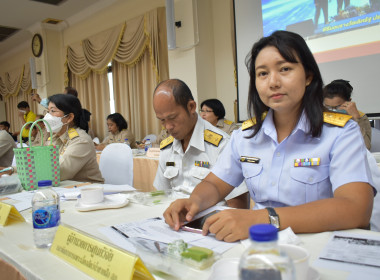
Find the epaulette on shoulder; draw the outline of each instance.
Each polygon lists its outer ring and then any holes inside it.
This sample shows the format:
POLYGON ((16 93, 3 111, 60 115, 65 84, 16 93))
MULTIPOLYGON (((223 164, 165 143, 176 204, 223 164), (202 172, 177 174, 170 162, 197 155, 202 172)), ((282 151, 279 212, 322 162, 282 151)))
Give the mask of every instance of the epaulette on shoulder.
POLYGON ((342 127, 344 127, 347 122, 352 118, 352 116, 344 114, 329 112, 324 112, 323 115, 324 122, 334 125, 342 127))
POLYGON ((359 110, 359 114, 360 118, 364 116, 366 114, 364 113, 360 111, 359 110))
POLYGON ((229 120, 225 119, 224 118, 224 123, 228 125, 231 125, 233 122, 229 120))
POLYGON ((77 129, 71 128, 69 129, 68 130, 68 135, 70 140, 74 139, 75 138, 79 137, 79 135, 77 131, 75 130, 77 129))
MULTIPOLYGON (((253 119, 246 120, 242 125, 242 129, 243 131, 249 128, 250 128, 256 124, 256 118, 251 118, 253 119)), ((267 112, 264 112, 262 115, 262 120, 264 120, 267 114, 267 112)))
POLYGON ((204 132, 204 141, 205 141, 217 147, 218 147, 220 143, 223 138, 223 136, 217 133, 207 129, 204 132))
POLYGON ((160 150, 162 150, 167 147, 171 144, 173 143, 174 139, 174 137, 172 136, 170 136, 166 138, 160 142, 160 150))

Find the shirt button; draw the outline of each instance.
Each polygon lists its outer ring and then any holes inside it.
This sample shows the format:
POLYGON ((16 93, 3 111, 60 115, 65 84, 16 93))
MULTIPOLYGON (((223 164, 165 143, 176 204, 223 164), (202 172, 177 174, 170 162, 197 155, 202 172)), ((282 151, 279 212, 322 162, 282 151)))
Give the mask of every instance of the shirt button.
POLYGON ((280 157, 281 155, 280 151, 279 153, 278 151, 276 154, 277 157, 280 157))
POLYGON ((309 177, 308 179, 308 183, 309 181, 310 183, 314 181, 314 178, 313 177, 309 177))

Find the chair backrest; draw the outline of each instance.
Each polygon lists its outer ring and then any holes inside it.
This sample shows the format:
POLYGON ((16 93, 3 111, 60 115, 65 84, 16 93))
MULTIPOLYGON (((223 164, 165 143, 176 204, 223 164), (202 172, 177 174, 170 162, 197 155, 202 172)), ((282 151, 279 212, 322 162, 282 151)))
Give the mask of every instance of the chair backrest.
POLYGON ((370 169, 374 186, 373 186, 377 191, 377 193, 374 199, 372 214, 370 222, 371 226, 371 230, 376 231, 380 231, 380 170, 375 159, 371 153, 367 150, 367 159, 370 169))
POLYGON ((148 134, 150 135, 145 136, 143 140, 150 139, 151 143, 152 143, 156 142, 157 136, 154 134, 148 134))
POLYGON ((133 186, 133 157, 131 148, 127 145, 123 143, 114 143, 107 145, 100 155, 99 168, 101 172, 106 184, 111 184, 120 185, 125 184, 133 186))
POLYGON ((370 151, 373 152, 380 152, 380 130, 376 128, 372 128, 371 144, 371 148, 370 151))

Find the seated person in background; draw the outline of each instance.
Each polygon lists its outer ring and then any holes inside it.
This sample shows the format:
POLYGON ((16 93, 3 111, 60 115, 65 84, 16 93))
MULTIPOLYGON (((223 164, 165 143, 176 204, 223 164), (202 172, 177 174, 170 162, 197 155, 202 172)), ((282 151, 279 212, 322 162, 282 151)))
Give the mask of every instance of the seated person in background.
POLYGON ((217 99, 210 99, 203 101, 201 104, 200 116, 218 128, 231 135, 233 131, 239 128, 235 123, 231 121, 224 118, 225 116, 225 109, 222 103, 217 99))
POLYGON ((135 137, 128 129, 128 124, 124 117, 119 113, 115 113, 111 114, 107 117, 107 123, 109 134, 103 141, 102 143, 98 144, 94 143, 97 150, 102 151, 108 144, 115 143, 123 143, 127 138, 131 148, 137 148, 137 143, 136 145, 135 137))
POLYGON ((348 81, 340 79, 333 81, 329 84, 324 87, 323 92, 324 99, 323 104, 324 102, 325 107, 331 111, 341 113, 352 116, 353 120, 358 123, 366 146, 369 151, 371 147, 371 134, 372 132, 370 123, 367 116, 363 113, 359 111, 356 106, 355 102, 351 101, 351 96, 353 88, 348 81))
POLYGON ((10 134, 5 130, 0 130, 0 166, 3 167, 7 167, 11 165, 13 160, 14 154, 13 148, 16 148, 16 144, 14 140, 10 134))
POLYGON ((4 130, 8 132, 12 137, 15 140, 13 141, 17 141, 17 135, 19 134, 15 133, 12 133, 9 131, 10 127, 10 123, 6 121, 2 121, 1 123, 0 121, 0 130, 4 130))
MULTIPOLYGON (((190 90, 184 82, 179 80, 174 79, 161 82, 156 88, 154 93, 153 102, 154 109, 157 117, 168 131, 171 136, 162 141, 160 146, 161 150, 158 169, 156 175, 153 185, 158 190, 173 189, 178 197, 188 197, 192 192, 195 186, 203 180, 215 164, 220 153, 228 143, 229 135, 213 126, 209 123, 200 118, 196 112, 197 107, 190 90)), ((248 197, 246 188, 242 187, 234 190, 226 200, 229 206, 239 208, 247 208, 248 197)))
POLYGON ((82 108, 79 99, 72 95, 64 94, 57 94, 49 97, 49 111, 44 118, 49 124, 53 133, 53 143, 60 146, 60 168, 61 180, 73 180, 83 182, 104 183, 96 158, 96 154, 92 140, 87 133, 88 125, 82 113, 82 108))
POLYGON ((177 200, 170 205, 164 215, 167 224, 177 231, 185 221, 190 221, 197 213, 214 205, 245 180, 252 198, 255 203, 254 210, 234 209, 223 210, 206 219, 202 234, 213 233, 217 239, 229 242, 248 238, 250 226, 256 224, 271 223, 281 230, 290 226, 295 233, 307 233, 340 230, 354 228, 368 228, 370 220, 375 191, 366 156, 367 150, 363 143, 357 123, 347 118, 345 122, 341 122, 342 114, 324 112, 323 99, 323 82, 317 63, 303 38, 298 34, 286 31, 276 31, 269 36, 262 38, 254 44, 247 61, 250 78, 248 105, 250 117, 261 116, 243 123, 242 128, 235 132, 210 173, 194 190, 189 198, 177 200))
POLYGON ((165 139, 170 136, 170 135, 167 129, 163 127, 162 128, 159 135, 158 136, 155 143, 158 144, 159 144, 165 139))
MULTIPOLYGON (((18 103, 17 107, 19 111, 19 115, 18 113, 23 126, 26 123, 31 121, 34 122, 36 118, 36 116, 30 109, 29 104, 25 101, 20 101, 22 102, 18 103)), ((28 140, 29 135, 29 131, 30 125, 27 125, 22 132, 22 135, 20 135, 20 142, 22 141, 27 142, 28 140)))
MULTIPOLYGON (((45 144, 48 142, 49 141, 47 141, 50 136, 50 132, 48 132, 43 121, 40 121, 33 127, 31 137, 32 135, 32 139, 29 140, 33 142, 31 144, 29 143, 29 146, 33 146, 40 145, 41 143, 41 134, 37 126, 38 125, 41 127, 43 138, 42 142, 45 144)), ((42 115, 37 115, 36 118, 36 120, 42 119, 45 117, 42 115)))

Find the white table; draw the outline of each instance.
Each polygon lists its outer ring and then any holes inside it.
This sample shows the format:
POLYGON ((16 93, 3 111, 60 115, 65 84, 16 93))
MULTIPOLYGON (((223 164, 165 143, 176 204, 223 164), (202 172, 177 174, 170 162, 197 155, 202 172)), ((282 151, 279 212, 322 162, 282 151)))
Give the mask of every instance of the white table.
MULTIPOLYGON (((21 212, 27 222, 14 224, 4 227, 0 227, 0 257, 12 264, 23 274, 29 279, 63 280, 86 279, 93 279, 84 273, 52 254, 46 249, 38 249, 34 246, 31 215, 31 209, 21 212)), ((78 212, 74 207, 76 201, 64 201, 61 203, 62 217, 62 222, 86 232, 98 238, 106 240, 106 237, 101 234, 98 229, 104 227, 127 222, 140 220, 161 215, 168 205, 147 206, 130 203, 125 208, 103 210, 88 212, 78 212)), ((310 252, 311 256, 310 263, 312 264, 326 244, 332 234, 331 232, 327 232, 316 234, 302 234, 298 235, 303 242, 303 246, 310 252)), ((338 280, 347 278, 349 272, 323 269, 316 267, 321 276, 321 279, 331 279, 338 280)), ((222 257, 239 257, 244 250, 243 245, 239 244, 230 250, 224 253, 222 257)), ((199 273, 196 280, 208 279, 211 273, 211 268, 199 273)), ((379 237, 380 233, 356 229, 349 232, 370 234, 379 237)), ((72 184, 72 182, 64 182, 67 184, 72 184)))

